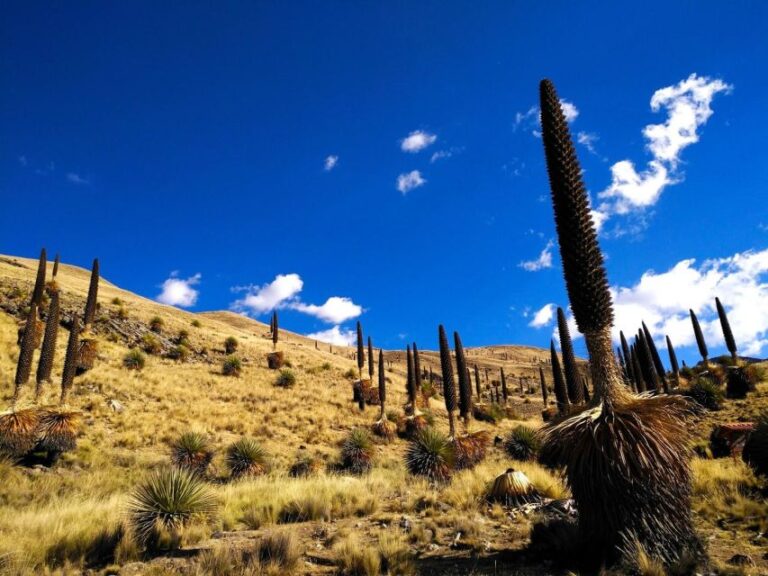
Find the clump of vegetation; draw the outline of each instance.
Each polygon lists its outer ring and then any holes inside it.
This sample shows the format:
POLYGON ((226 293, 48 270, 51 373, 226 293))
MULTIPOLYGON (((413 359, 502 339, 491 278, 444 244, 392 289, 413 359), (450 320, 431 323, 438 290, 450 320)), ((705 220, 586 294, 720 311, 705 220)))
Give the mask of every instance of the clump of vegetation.
POLYGON ((21 409, 0 414, 0 454, 12 458, 19 458, 26 454, 35 446, 37 435, 37 428, 39 420, 39 412, 34 409, 21 409))
POLYGON ((277 386, 285 388, 289 388, 293 387, 296 383, 296 376, 294 372, 290 369, 284 368, 286 369, 281 369, 276 378, 274 384, 277 386))
POLYGON ((186 432, 171 444, 171 460, 174 465, 188 470, 198 475, 203 476, 205 475, 213 457, 214 453, 207 438, 204 434, 197 432, 186 432))
POLYGON ((135 348, 126 353, 123 359, 123 364, 127 369, 132 370, 141 370, 145 367, 146 361, 146 357, 142 351, 136 348, 135 348))
POLYGON ((525 461, 534 460, 540 448, 540 442, 536 431, 526 426, 521 425, 514 428, 507 437, 504 443, 504 448, 507 454, 515 460, 525 461))
POLYGON ((374 446, 372 438, 367 429, 363 428, 355 428, 349 434, 343 443, 341 451, 342 467, 351 472, 357 474, 362 474, 369 471, 372 466, 374 451, 374 446))
POLYGON ((751 433, 745 444, 742 455, 743 459, 749 466, 753 468, 756 474, 764 476, 768 476, 768 413, 764 413, 758 420, 754 429, 751 433))
POLYGON ((432 427, 428 427, 418 433, 410 443, 407 449, 405 459, 406 466, 411 474, 424 476, 434 482, 447 482, 451 477, 456 460, 455 449, 449 438, 432 427))
POLYGON ((495 479, 491 485, 486 495, 486 499, 490 502, 494 502, 499 503, 505 506, 515 507, 528 503, 541 501, 541 496, 529 479, 523 472, 511 468, 495 479))
POLYGON ((301 555, 301 550, 297 538, 292 531, 286 530, 267 532, 258 542, 254 550, 255 556, 259 561, 261 565, 267 569, 267 573, 271 573, 269 568, 278 569, 281 573, 288 574, 293 573, 297 565, 301 555))
POLYGON ((230 376, 239 377, 242 371, 242 363, 239 357, 234 355, 230 355, 224 359, 222 367, 222 374, 226 376, 230 376))
POLYGON ((167 354, 168 359, 176 360, 182 362, 186 362, 190 355, 190 349, 184 345, 180 344, 172 347, 167 354))
POLYGON ((707 375, 701 375, 692 382, 687 390, 686 394, 700 405, 708 410, 716 411, 721 410, 724 397, 721 387, 717 385, 713 379, 707 375))
POLYGON ((176 344, 185 346, 189 348, 191 344, 189 340, 189 331, 185 329, 181 329, 178 333, 176 339, 176 344))
POLYGON ((234 336, 230 336, 225 339, 224 343, 225 353, 228 355, 232 355, 238 350, 239 344, 238 340, 234 336))
POLYGON ((158 316, 154 316, 149 323, 149 327, 151 331, 156 333, 160 333, 164 327, 165 323, 163 319, 158 316))
POLYGON ((506 418, 507 415, 503 407, 495 403, 491 403, 489 404, 477 404, 473 406, 473 415, 476 420, 493 424, 497 424, 506 418))
POLYGON ((160 341, 155 334, 147 333, 142 336, 142 344, 141 346, 144 351, 145 352, 152 355, 160 354, 162 351, 162 345, 160 341))
POLYGON ((232 444, 228 449, 226 455, 226 462, 233 478, 240 478, 246 476, 257 476, 262 475, 268 472, 270 468, 270 458, 268 453, 258 441, 252 438, 244 437, 232 444))
POLYGON ((485 431, 481 430, 473 433, 468 433, 462 436, 458 436, 453 440, 453 444, 455 456, 455 470, 471 469, 484 460, 490 439, 490 435, 485 431))
POLYGON ((196 516, 208 516, 216 510, 216 501, 213 495, 203 481, 189 471, 178 468, 167 468, 154 473, 138 486, 132 495, 128 508, 129 520, 139 544, 149 549, 156 548, 162 537, 162 530, 170 531, 171 538, 171 547, 178 547, 180 540, 180 534, 184 527, 196 516))
POLYGON ((351 380, 355 380, 357 377, 357 373, 354 368, 350 368, 342 374, 345 379, 351 380))
POLYGON ((197 319, 195 319, 191 321, 191 326, 195 328, 199 328, 202 326, 201 322, 197 319))
POLYGON ((51 466, 55 464, 62 453, 74 450, 76 446, 76 438, 80 417, 80 413, 72 411, 47 410, 41 412, 36 431, 36 440, 35 451, 46 452, 48 456, 47 465, 51 466))
POLYGON ((754 390, 754 386, 752 384, 746 371, 741 367, 731 367, 727 369, 726 378, 726 397, 734 399, 742 399, 746 397, 749 391, 754 390))
POLYGON ((321 460, 309 454, 301 454, 291 466, 289 470, 289 475, 292 477, 306 477, 318 473, 322 469, 323 465, 321 460))

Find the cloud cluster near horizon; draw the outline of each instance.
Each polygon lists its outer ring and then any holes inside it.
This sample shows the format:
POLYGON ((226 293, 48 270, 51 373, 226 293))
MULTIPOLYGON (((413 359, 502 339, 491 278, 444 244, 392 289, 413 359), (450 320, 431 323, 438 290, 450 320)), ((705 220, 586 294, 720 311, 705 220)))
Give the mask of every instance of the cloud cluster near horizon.
POLYGON ((198 297, 199 291, 193 287, 199 283, 202 275, 198 273, 186 279, 178 278, 178 272, 172 272, 169 278, 164 281, 161 285, 162 292, 155 298, 158 302, 169 305, 184 308, 192 307, 196 304, 198 297))

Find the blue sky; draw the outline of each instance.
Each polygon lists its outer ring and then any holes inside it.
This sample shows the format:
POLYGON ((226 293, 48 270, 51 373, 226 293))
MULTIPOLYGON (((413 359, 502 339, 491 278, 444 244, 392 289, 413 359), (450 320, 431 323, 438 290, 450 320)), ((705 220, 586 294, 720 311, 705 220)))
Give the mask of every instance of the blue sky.
POLYGON ((684 358, 695 357, 686 309, 699 311, 714 350, 720 350, 713 298, 720 294, 745 352, 768 355, 768 208, 763 200, 768 170, 762 151, 766 131, 768 3, 756 2, 605 3, 541 2, 229 2, 218 5, 126 2, 5 3, 0 21, 0 195, 0 252, 33 257, 43 245, 69 262, 84 265, 98 255, 105 277, 127 289, 195 310, 234 308, 264 320, 276 305, 285 328, 342 339, 358 317, 378 345, 393 348, 414 340, 423 348, 435 348, 438 322, 460 331, 465 344, 520 343, 546 346, 553 332, 548 312, 566 300, 554 233, 541 141, 536 135, 538 81, 551 77, 574 118, 571 126, 595 208, 607 217, 600 235, 617 298, 619 327, 631 333, 643 317, 660 339, 669 332, 684 358))

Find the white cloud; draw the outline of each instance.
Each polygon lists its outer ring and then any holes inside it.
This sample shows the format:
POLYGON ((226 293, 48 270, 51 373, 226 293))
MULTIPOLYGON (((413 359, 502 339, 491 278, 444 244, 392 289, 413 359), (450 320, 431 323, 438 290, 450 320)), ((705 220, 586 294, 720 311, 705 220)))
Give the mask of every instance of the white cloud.
POLYGON ((408 173, 400 174, 397 179, 397 189, 404 195, 408 193, 411 189, 417 188, 425 184, 427 180, 423 178, 419 170, 414 170, 408 173))
POLYGON ((66 174, 66 179, 71 183, 79 185, 86 185, 90 183, 89 180, 79 175, 80 174, 70 172, 66 174))
POLYGON ((533 272, 552 267, 552 250, 554 246, 554 241, 550 240, 543 249, 538 258, 534 260, 521 262, 518 266, 529 272, 533 272))
POLYGON ((437 160, 451 158, 453 155, 461 153, 464 149, 463 147, 450 147, 452 148, 437 151, 433 153, 430 159, 430 163, 435 163, 437 160))
MULTIPOLYGON (((532 106, 525 112, 516 112, 513 124, 513 130, 523 129, 530 132, 537 137, 541 137, 540 128, 540 110, 538 106, 532 106)), ((574 122, 579 115, 579 111, 574 104, 564 99, 560 99, 561 107, 567 122, 570 123, 574 122)))
POLYGON ((579 111, 574 104, 561 98, 561 108, 565 117, 566 122, 571 123, 575 121, 579 114, 579 111))
POLYGON ((416 153, 429 146, 437 140, 437 136, 433 134, 419 130, 411 132, 407 137, 401 140, 401 150, 410 153, 416 153))
POLYGON ((329 329, 312 333, 306 335, 306 337, 330 344, 341 346, 350 346, 356 342, 356 332, 352 330, 344 329, 337 325, 329 329))
POLYGON ((178 278, 175 272, 161 284, 162 291, 155 299, 164 304, 181 307, 190 307, 196 304, 199 293, 193 286, 197 285, 200 281, 202 275, 198 273, 191 277, 186 279, 178 278))
POLYGON ((299 275, 295 273, 281 275, 277 275, 272 282, 259 286, 252 286, 245 288, 246 294, 243 298, 233 303, 232 308, 240 310, 247 310, 258 315, 271 311, 297 296, 303 287, 303 281, 299 275))
POLYGON ((330 171, 337 165, 339 158, 337 155, 330 155, 325 158, 324 163, 324 171, 330 171))
POLYGON ((741 354, 758 355, 764 353, 768 344, 768 249, 760 251, 747 251, 724 258, 705 260, 698 267, 693 259, 682 260, 665 272, 647 271, 633 287, 612 287, 615 315, 614 339, 621 328, 628 337, 639 328, 642 321, 646 323, 661 347, 665 347, 664 336, 669 335, 675 347, 693 346, 695 342, 688 311, 692 309, 696 312, 709 347, 722 345, 723 338, 715 306, 715 297, 719 297, 726 308, 737 345, 741 354))
POLYGON ((535 328, 540 328, 550 324, 553 320, 555 307, 551 302, 545 305, 535 313, 533 318, 528 325, 535 328))
POLYGON ((683 175, 678 172, 681 150, 699 141, 698 129, 706 123, 713 113, 711 106, 713 98, 720 93, 729 93, 733 88, 721 80, 693 74, 674 85, 659 89, 653 95, 650 103, 653 113, 664 109, 667 113, 667 119, 664 123, 647 125, 643 130, 647 148, 652 157, 645 169, 638 171, 630 160, 619 161, 611 167, 612 180, 610 185, 597 195, 602 201, 598 209, 605 219, 616 214, 622 215, 643 210, 655 204, 666 187, 683 181, 683 175))
POLYGON ((350 319, 360 316, 364 309, 359 305, 354 303, 350 298, 333 296, 327 299, 323 305, 306 304, 299 302, 291 303, 289 307, 296 310, 316 317, 328 323, 340 324, 350 319))

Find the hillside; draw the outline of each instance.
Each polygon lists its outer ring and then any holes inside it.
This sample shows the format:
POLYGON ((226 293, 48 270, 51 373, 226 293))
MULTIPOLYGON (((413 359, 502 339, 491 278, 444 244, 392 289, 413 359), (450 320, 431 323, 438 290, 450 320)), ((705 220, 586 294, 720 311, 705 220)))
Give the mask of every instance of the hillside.
MULTIPOLYGON (((266 355, 273 350, 268 325, 231 312, 189 313, 133 294, 101 279, 98 311, 93 336, 99 344, 95 367, 76 378, 70 405, 83 413, 76 451, 65 453, 56 468, 0 463, 0 569, 19 575, 57 569, 62 574, 96 573, 143 574, 241 574, 221 567, 271 534, 291 532, 299 560, 286 573, 333 574, 355 562, 375 562, 357 557, 366 554, 398 563, 395 573, 456 574, 566 574, 552 563, 527 552, 533 512, 486 504, 482 497, 490 481, 511 466, 524 471, 544 497, 568 497, 561 478, 532 462, 512 462, 500 447, 490 447, 488 458, 473 470, 460 471, 447 486, 435 486, 406 472, 403 462, 406 440, 375 444, 372 472, 359 477, 338 471, 340 445, 354 427, 368 427, 378 418, 378 405, 361 412, 352 400, 352 380, 347 373, 357 371, 354 348, 329 346, 281 328, 279 346, 297 379, 294 388, 275 387, 276 372, 267 368, 266 355), (133 490, 151 471, 169 465, 170 445, 188 430, 205 434, 216 451, 208 480, 219 504, 216 517, 192 523, 183 534, 182 553, 143 558, 125 532, 125 509, 133 490), (271 473, 254 479, 231 482, 224 457, 228 445, 244 436, 256 438, 270 455, 271 473), (157 353, 148 355, 143 370, 126 370, 122 359, 131 348, 143 345, 147 333, 160 342, 157 353), (238 378, 222 375, 225 338, 236 337, 244 369, 238 378), (316 460, 320 473, 304 478, 290 478, 287 471, 301 456, 316 460), (167 357, 182 330, 188 332, 190 357, 181 362, 167 357), (151 319, 163 319, 159 334, 149 329, 151 319)), ((713 540, 714 561, 722 563, 738 552, 751 556, 758 571, 768 570, 765 552, 766 513, 765 488, 736 460, 702 460, 695 462, 697 520, 705 537, 713 540)), ((538 367, 549 359, 548 350, 522 346, 493 346, 467 350, 469 363, 495 381, 502 366, 514 388, 507 417, 496 424, 477 422, 472 427, 502 437, 519 424, 540 426, 542 402, 538 384, 538 367)), ((34 282, 37 260, 0 256, 0 399, 3 411, 10 405, 17 354, 18 323, 34 282)), ((84 307, 90 273, 82 268, 61 264, 58 277, 64 316, 84 307)), ((406 401, 404 351, 387 350, 387 409, 402 413, 406 401)), ((66 329, 58 337, 53 384, 46 387, 42 405, 55 405, 66 343, 66 329)), ((735 420, 747 411, 744 404, 732 403, 723 414, 702 416, 696 423, 703 439, 714 421, 735 420)), ((439 396, 430 400, 430 412, 439 428, 447 428, 443 400, 439 396)), ((423 351, 422 366, 439 374, 439 359, 435 351, 423 351)), ((749 411, 768 404, 768 389, 761 383, 749 411)), ((32 380, 22 394, 22 406, 31 404, 32 380)))

